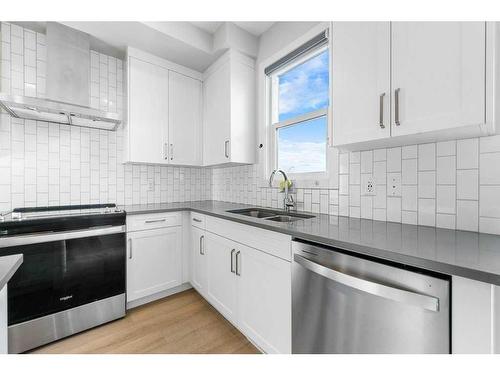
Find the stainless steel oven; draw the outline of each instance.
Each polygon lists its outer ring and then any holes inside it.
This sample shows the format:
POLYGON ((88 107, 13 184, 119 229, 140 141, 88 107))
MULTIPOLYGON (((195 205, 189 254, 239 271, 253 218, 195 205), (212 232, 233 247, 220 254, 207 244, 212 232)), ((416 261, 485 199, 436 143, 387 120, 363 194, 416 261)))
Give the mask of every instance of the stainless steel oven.
POLYGON ((0 255, 23 254, 24 262, 8 284, 9 352, 22 352, 30 349, 123 316, 125 315, 125 291, 126 245, 125 212, 88 212, 84 210, 75 214, 38 216, 34 218, 0 223, 3 233, 0 237, 0 255))
POLYGON ((344 250, 302 242, 294 241, 292 275, 293 279, 292 296, 292 353, 450 353, 450 282, 449 277, 360 256, 344 250))

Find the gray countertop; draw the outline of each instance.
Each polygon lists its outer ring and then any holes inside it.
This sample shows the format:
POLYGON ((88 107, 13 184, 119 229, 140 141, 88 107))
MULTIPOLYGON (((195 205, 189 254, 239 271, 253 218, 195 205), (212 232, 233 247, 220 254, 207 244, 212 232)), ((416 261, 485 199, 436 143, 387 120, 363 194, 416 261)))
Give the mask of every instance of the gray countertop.
POLYGON ((0 256, 0 290, 6 285, 17 270, 23 262, 23 254, 15 254, 17 255, 0 256))
POLYGON ((198 201, 192 202, 146 205, 123 206, 128 215, 172 211, 193 211, 290 235, 295 238, 338 247, 374 257, 450 275, 454 275, 500 285, 500 236, 494 235, 429 227, 318 214, 313 218, 290 223, 278 223, 226 212, 228 210, 255 206, 215 201, 198 201))

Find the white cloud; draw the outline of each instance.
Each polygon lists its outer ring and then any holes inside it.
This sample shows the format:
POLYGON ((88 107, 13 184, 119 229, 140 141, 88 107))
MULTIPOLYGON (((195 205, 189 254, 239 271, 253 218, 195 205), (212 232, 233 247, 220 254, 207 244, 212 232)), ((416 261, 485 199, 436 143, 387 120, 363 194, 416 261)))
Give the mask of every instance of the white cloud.
POLYGON ((278 163, 280 168, 289 173, 314 172, 323 171, 326 169, 326 142, 296 142, 283 140, 279 142, 279 158, 278 163))

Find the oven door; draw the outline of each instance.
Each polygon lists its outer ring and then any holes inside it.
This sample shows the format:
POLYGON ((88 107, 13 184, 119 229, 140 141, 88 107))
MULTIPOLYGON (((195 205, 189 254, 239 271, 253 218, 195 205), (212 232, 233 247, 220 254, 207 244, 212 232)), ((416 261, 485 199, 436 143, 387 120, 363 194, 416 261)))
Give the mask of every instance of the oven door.
POLYGON ((23 254, 24 262, 8 284, 8 316, 9 326, 113 296, 125 293, 126 245, 125 226, 113 226, 111 227, 24 236, 14 236, 9 239, 9 246, 0 248, 0 255, 23 254))

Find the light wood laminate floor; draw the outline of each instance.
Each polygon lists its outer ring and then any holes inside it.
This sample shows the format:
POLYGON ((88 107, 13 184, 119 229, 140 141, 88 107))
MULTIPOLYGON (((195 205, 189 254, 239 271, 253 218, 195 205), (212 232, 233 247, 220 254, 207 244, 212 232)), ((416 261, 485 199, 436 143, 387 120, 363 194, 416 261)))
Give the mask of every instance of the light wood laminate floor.
POLYGON ((172 354, 195 353, 260 353, 257 349, 232 325, 194 290, 190 290, 129 310, 125 318, 109 323, 34 350, 30 353, 55 353, 59 354, 94 353, 120 353, 124 354, 141 353, 165 353, 172 354))

